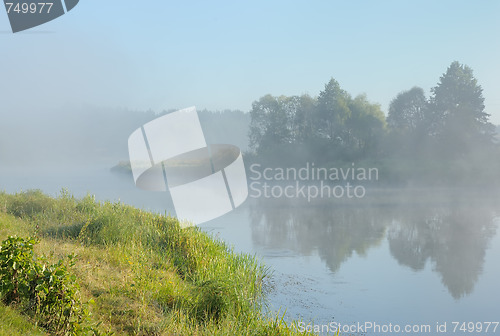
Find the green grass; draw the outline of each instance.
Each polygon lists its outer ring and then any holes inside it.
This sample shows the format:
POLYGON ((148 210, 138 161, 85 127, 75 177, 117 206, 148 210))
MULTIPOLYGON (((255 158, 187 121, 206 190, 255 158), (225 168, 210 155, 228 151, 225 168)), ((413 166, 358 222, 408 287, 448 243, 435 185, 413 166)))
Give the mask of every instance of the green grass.
POLYGON ((44 331, 30 323, 30 321, 24 316, 14 309, 11 308, 0 303, 0 336, 24 336, 28 335, 35 336, 40 336, 47 335, 44 331))
MULTIPOLYGON (((77 254, 76 263, 72 270, 76 276, 82 302, 90 302, 87 307, 91 313, 91 322, 99 325, 100 330, 118 335, 299 335, 279 317, 265 315, 262 311, 264 303, 262 284, 265 277, 269 275, 269 270, 254 257, 236 253, 224 243, 194 227, 182 229, 176 219, 146 212, 120 203, 97 202, 90 196, 77 200, 64 190, 58 198, 52 198, 38 191, 29 191, 12 195, 0 192, 0 241, 12 235, 23 236, 37 236, 41 242, 35 246, 35 255, 46 256, 48 261, 54 262, 72 253, 77 254)), ((8 335, 26 334, 21 327, 34 328, 23 315, 9 307, 1 306, 0 330, 8 335)))

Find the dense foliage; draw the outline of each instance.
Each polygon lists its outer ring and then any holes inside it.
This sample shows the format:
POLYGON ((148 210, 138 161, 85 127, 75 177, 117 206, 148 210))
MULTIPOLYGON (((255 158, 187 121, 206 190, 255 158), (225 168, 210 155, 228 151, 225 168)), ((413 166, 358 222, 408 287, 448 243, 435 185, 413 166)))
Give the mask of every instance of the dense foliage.
POLYGON ((384 115, 379 105, 370 103, 364 94, 353 98, 341 88, 337 80, 331 79, 316 99, 307 95, 287 97, 286 96, 274 97, 268 94, 252 104, 250 131, 249 135, 251 148, 261 155, 273 156, 284 149, 288 152, 293 152, 313 158, 329 160, 333 157, 340 155, 346 158, 353 158, 376 153, 379 148, 378 142, 386 127, 384 115), (295 150, 300 147, 299 153, 295 150))
POLYGON ((386 119, 379 105, 368 101, 364 94, 353 98, 335 79, 331 79, 316 98, 307 95, 287 97, 266 95, 252 104, 249 136, 251 148, 258 159, 281 164, 292 164, 308 161, 329 165, 357 161, 371 162, 380 166, 388 183, 424 183, 453 184, 467 180, 486 183, 499 180, 498 168, 499 162, 493 159, 500 154, 495 136, 495 128, 489 121, 489 116, 486 112, 482 90, 471 68, 454 61, 431 91, 431 96, 427 98, 422 88, 416 87, 401 92, 391 101, 386 119))

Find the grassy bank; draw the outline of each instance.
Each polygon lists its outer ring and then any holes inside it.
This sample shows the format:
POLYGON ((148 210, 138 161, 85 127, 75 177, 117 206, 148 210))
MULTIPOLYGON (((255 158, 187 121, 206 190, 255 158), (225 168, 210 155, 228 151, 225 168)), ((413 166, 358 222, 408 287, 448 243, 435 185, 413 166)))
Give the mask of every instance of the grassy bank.
MULTIPOLYGON (((0 241, 10 236, 35 237, 34 256, 40 264, 54 264, 72 254, 76 255, 68 271, 75 281, 76 295, 83 308, 90 313, 82 323, 92 327, 87 333, 93 335, 111 333, 118 335, 292 335, 299 334, 289 328, 279 317, 263 315, 262 309, 264 302, 262 287, 264 278, 268 275, 268 270, 253 257, 235 253, 224 243, 195 228, 181 229, 176 219, 149 213, 123 204, 97 202, 90 196, 78 200, 64 192, 57 198, 52 198, 36 190, 13 195, 0 193, 0 241)), ((35 324, 43 325, 35 314, 28 314, 19 301, 7 306, 5 302, 0 304, 0 333, 9 335, 34 334, 44 334, 35 324)))

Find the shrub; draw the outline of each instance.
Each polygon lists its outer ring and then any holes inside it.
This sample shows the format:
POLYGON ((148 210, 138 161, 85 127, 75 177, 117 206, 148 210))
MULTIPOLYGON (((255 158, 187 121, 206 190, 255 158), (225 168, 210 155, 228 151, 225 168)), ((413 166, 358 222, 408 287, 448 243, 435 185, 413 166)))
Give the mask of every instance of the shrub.
POLYGON ((36 260, 33 253, 33 246, 38 242, 33 238, 11 237, 2 242, 0 249, 0 296, 5 304, 14 304, 22 309, 25 313, 33 318, 38 325, 55 335, 78 335, 87 334, 90 330, 96 334, 97 330, 85 324, 89 314, 79 299, 78 294, 79 288, 76 282, 76 277, 68 271, 74 264, 74 255, 69 255, 66 260, 60 260, 56 263, 48 266, 44 262, 44 258, 36 260))
POLYGON ((9 201, 5 206, 7 212, 17 217, 25 218, 26 217, 33 217, 38 214, 53 208, 55 202, 53 198, 44 194, 39 190, 30 190, 25 192, 16 194, 11 197, 9 201))
POLYGON ((40 325, 49 331, 58 334, 64 334, 68 332, 71 334, 76 334, 78 330, 82 329, 81 325, 86 319, 88 313, 78 298, 78 286, 76 283, 76 277, 70 273, 68 269, 74 265, 73 259, 74 255, 69 255, 67 260, 60 260, 55 264, 49 266, 37 264, 35 265, 33 274, 30 279, 30 293, 28 310, 38 319, 40 325))
POLYGON ((7 240, 3 241, 0 250, 0 293, 5 304, 20 303, 21 298, 29 296, 30 288, 30 281, 34 270, 33 247, 36 243, 35 239, 31 238, 26 239, 15 237, 9 237, 7 240))

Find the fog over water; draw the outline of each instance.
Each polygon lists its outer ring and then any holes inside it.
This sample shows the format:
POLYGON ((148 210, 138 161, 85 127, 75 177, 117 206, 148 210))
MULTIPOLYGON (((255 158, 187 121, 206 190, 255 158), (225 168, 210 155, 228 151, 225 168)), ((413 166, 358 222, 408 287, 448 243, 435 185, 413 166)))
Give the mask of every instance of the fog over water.
MULTIPOLYGON (((434 324, 446 321, 495 321, 500 307, 495 294, 498 290, 500 243, 497 233, 500 215, 500 194, 495 189, 440 187, 433 188, 385 186, 373 181, 366 185, 366 195, 361 198, 316 197, 310 200, 284 197, 276 199, 253 195, 237 210, 200 226, 202 230, 222 238, 238 251, 255 254, 273 269, 273 276, 266 281, 270 310, 286 312, 286 319, 301 318, 306 322, 327 323, 334 321, 341 323, 378 322, 434 324)), ((175 213, 168 193, 142 191, 135 187, 130 172, 113 172, 109 169, 128 157, 126 141, 130 132, 155 117, 154 113, 122 110, 104 111, 94 107, 83 107, 69 111, 63 110, 30 116, 31 123, 26 123, 21 114, 17 114, 7 123, 2 123, 2 164, 0 168, 0 188, 10 193, 35 188, 56 196, 63 187, 79 198, 91 192, 99 200, 119 201, 161 213, 175 213)), ((237 137, 242 131, 223 135, 208 121, 211 117, 200 113, 200 119, 205 118, 204 127, 210 142, 245 144, 246 135, 237 137)), ((249 183, 267 179, 248 170, 249 183)), ((274 175, 271 184, 282 185, 294 177, 280 181, 274 175)), ((268 165, 262 162, 258 168, 261 173, 268 165)), ((355 162, 355 168, 364 166, 355 162)), ((304 162, 298 168, 308 165, 304 162)))

